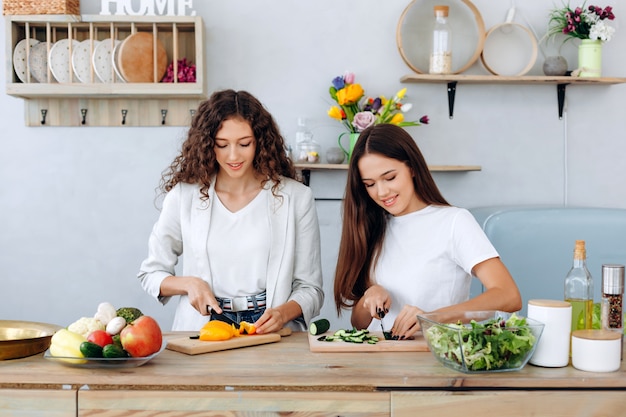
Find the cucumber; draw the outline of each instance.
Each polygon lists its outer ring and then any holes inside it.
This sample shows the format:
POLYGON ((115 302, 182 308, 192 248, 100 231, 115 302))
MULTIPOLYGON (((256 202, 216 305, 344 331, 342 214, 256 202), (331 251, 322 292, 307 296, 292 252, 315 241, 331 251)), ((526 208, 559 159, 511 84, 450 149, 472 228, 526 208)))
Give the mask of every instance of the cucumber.
POLYGON ((330 323, 329 320, 325 319, 320 319, 316 321, 315 321, 310 324, 309 330, 312 335, 319 335, 328 331, 330 327, 330 323))
POLYGON ((85 358, 103 358, 103 348, 97 344, 89 341, 84 341, 86 342, 82 342, 79 348, 81 352, 85 358))
POLYGON ((106 358, 124 358, 128 357, 128 353, 119 346, 115 344, 107 344, 102 350, 102 356, 106 358))

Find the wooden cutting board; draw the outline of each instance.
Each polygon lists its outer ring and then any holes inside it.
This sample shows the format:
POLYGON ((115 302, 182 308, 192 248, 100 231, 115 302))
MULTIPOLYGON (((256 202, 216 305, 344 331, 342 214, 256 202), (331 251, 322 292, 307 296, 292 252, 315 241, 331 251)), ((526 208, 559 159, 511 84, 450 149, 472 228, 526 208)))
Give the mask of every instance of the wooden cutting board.
POLYGON ((377 336, 380 340, 375 344, 362 343, 364 344, 337 341, 329 342, 316 340, 325 335, 332 335, 335 331, 330 331, 320 335, 314 336, 309 333, 308 336, 310 351, 313 352, 389 352, 393 351, 398 352, 415 351, 419 352, 424 351, 429 351, 426 341, 420 333, 416 334, 414 339, 410 340, 384 340, 383 332, 371 332, 371 334, 377 336))
POLYGON ((236 337, 223 341, 204 341, 197 339, 191 339, 187 336, 178 338, 168 339, 167 344, 167 349, 183 353, 190 355, 194 355, 239 348, 264 344, 272 343, 280 341, 281 337, 280 333, 269 333, 271 334, 245 335, 236 337))
POLYGON ((159 82, 165 74, 167 66, 167 53, 161 41, 156 38, 156 64, 154 60, 154 38, 152 33, 144 32, 138 32, 131 35, 120 44, 117 58, 119 67, 124 79, 128 82, 142 82, 147 83, 154 82, 154 73, 156 67, 156 82, 159 82))

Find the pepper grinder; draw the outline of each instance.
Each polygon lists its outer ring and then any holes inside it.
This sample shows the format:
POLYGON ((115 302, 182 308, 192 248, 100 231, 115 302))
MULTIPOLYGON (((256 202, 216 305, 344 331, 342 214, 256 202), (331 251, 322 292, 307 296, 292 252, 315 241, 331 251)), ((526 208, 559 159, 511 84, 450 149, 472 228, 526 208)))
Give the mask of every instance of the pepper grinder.
POLYGON ((624 281, 624 265, 604 264, 602 267, 602 295, 601 314, 602 328, 620 333, 623 341, 623 303, 624 281))

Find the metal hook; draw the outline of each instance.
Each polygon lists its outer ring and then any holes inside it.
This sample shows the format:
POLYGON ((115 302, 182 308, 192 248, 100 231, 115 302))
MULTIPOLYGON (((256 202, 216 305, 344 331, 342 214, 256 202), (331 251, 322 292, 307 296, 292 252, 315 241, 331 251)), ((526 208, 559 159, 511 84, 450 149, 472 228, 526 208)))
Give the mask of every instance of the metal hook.
POLYGON ((190 109, 190 111, 189 109, 190 113, 192 120, 195 115, 196 110, 195 109, 190 109))
POLYGON ((86 117, 88 109, 84 108, 80 110, 82 118, 81 124, 86 124, 86 117))
POLYGON ((44 125, 46 120, 45 121, 47 114, 47 109, 42 109, 41 112, 42 117, 41 124, 44 125))
POLYGON ((127 109, 123 109, 121 110, 122 116, 122 120, 121 124, 124 125, 125 125, 126 121, 126 117, 128 113, 128 111, 127 109))
POLYGON ((166 109, 162 109, 161 112, 162 119, 161 124, 164 125, 165 125, 166 121, 165 123, 165 120, 168 110, 166 109))

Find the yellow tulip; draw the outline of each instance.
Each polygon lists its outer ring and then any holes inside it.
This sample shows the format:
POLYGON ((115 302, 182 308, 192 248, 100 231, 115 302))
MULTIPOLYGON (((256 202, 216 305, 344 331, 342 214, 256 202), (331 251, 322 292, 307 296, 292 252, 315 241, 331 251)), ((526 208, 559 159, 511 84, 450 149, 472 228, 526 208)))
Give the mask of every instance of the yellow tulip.
POLYGON ((337 101, 339 105, 348 105, 357 103, 364 95, 364 91, 360 84, 351 84, 346 86, 342 89, 337 92, 337 101))
POLYGON ((396 95, 396 98, 397 96, 398 100, 403 100, 401 99, 405 96, 407 88, 402 88, 396 95))
POLYGON ((343 119, 343 115, 341 109, 340 109, 336 106, 332 106, 327 112, 330 117, 339 121, 340 121, 343 119))
POLYGON ((398 113, 394 115, 390 121, 391 124, 395 124, 396 125, 404 121, 404 116, 402 113, 398 113))

